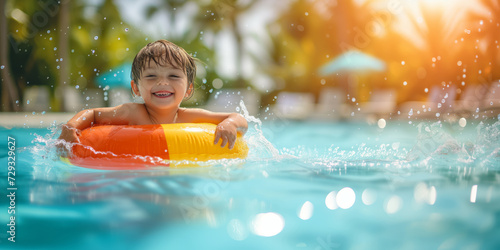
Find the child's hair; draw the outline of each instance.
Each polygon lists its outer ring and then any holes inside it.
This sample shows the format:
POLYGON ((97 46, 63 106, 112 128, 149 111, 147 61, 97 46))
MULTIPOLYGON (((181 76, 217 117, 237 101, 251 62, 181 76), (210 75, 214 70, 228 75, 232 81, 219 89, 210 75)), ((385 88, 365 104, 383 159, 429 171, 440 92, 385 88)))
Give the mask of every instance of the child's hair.
MULTIPOLYGON (((187 75, 188 89, 194 85, 194 81, 196 74, 196 70, 195 59, 182 48, 171 42, 163 39, 148 44, 140 50, 135 57, 132 65, 131 76, 135 83, 139 85, 139 81, 142 71, 150 64, 152 59, 157 64, 161 66, 170 65, 173 67, 183 70, 187 75)), ((191 93, 192 96, 193 91, 191 93)))

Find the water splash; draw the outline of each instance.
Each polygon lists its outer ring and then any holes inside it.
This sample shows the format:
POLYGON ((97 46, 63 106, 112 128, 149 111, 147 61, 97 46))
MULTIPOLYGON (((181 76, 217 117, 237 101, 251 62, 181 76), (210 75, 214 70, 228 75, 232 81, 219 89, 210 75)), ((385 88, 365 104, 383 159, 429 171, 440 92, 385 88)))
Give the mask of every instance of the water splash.
POLYGON ((261 159, 265 158, 274 159, 279 159, 281 155, 277 149, 267 140, 263 133, 262 128, 262 121, 255 117, 250 115, 245 105, 243 100, 240 100, 239 106, 240 104, 241 113, 250 125, 248 126, 253 125, 254 130, 249 130, 247 136, 247 141, 249 145, 250 151, 248 158, 251 159, 261 159))
POLYGON ((460 138, 458 135, 452 135, 451 132, 445 130, 442 123, 438 122, 432 124, 420 123, 417 127, 419 131, 416 144, 409 153, 406 160, 412 163, 415 167, 424 166, 427 168, 435 166, 442 166, 446 167, 450 166, 457 167, 463 166, 477 168, 489 168, 499 166, 500 136, 500 122, 498 121, 493 124, 485 125, 482 121, 476 128, 476 135, 475 139, 460 138))

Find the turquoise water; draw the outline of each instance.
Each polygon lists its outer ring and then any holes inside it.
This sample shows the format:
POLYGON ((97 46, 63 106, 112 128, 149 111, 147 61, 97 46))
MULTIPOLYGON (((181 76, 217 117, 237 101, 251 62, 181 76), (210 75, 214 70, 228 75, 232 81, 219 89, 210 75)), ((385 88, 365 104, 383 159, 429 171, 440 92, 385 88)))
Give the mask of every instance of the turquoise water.
POLYGON ((256 126, 252 123, 246 137, 251 150, 247 161, 218 161, 209 166, 186 169, 153 168, 146 170, 109 171, 81 168, 65 164, 55 157, 54 143, 59 132, 58 128, 42 129, 24 128, 0 129, 0 215, 2 227, 0 237, 1 249, 107 249, 111 246, 119 249, 499 249, 500 243, 500 121, 469 121, 464 128, 455 123, 388 121, 385 127, 354 122, 325 123, 281 121, 277 120, 256 126), (13 186, 8 183, 8 135, 16 139, 15 182, 13 186), (9 187, 15 188, 15 243, 8 241, 9 233, 9 187))

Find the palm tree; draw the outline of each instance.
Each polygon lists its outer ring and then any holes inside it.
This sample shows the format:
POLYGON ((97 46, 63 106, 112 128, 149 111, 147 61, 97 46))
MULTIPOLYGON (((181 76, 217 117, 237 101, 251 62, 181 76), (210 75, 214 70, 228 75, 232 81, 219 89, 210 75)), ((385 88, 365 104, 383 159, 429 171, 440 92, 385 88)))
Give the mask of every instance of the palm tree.
MULTIPOLYGON (((60 68, 57 87, 64 88, 68 86, 70 69, 69 45, 70 29, 70 9, 71 11, 70 1, 61 1, 60 5, 59 14, 58 26, 59 30, 58 45, 58 55, 60 64, 60 68)), ((62 100, 67 97, 63 93, 60 98, 54 98, 55 102, 59 101, 61 103, 55 103, 55 110, 59 110, 63 108, 61 106, 62 100)))
POLYGON ((448 84, 450 82, 455 83, 461 74, 461 68, 457 67, 457 62, 463 59, 464 48, 462 44, 455 42, 459 37, 464 28, 462 20, 464 13, 468 11, 457 7, 451 8, 441 9, 435 6, 429 7, 422 2, 418 2, 418 8, 420 11, 420 17, 414 15, 407 9, 413 28, 417 36, 423 43, 423 47, 414 46, 420 53, 418 60, 422 60, 421 63, 427 73, 426 77, 420 80, 419 84, 412 84, 411 88, 416 95, 425 95, 424 88, 444 83, 448 84))
POLYGON ((6 0, 0 0, 0 66, 0 75, 2 79, 2 109, 6 111, 19 111, 19 96, 18 91, 14 83, 11 73, 11 69, 9 59, 9 36, 7 23, 6 10, 6 0))
POLYGON ((257 0, 250 0, 243 4, 239 1, 235 0, 216 0, 207 2, 205 1, 199 1, 200 5, 199 15, 196 18, 195 25, 197 26, 197 30, 205 32, 211 32, 215 34, 226 28, 230 30, 235 39, 236 53, 236 68, 237 72, 236 85, 238 87, 245 87, 245 82, 242 73, 242 62, 244 53, 243 44, 243 36, 238 26, 238 17, 252 8, 256 1, 257 0))
POLYGON ((470 12, 468 20, 474 33, 475 40, 484 41, 486 42, 486 49, 482 51, 482 55, 487 58, 485 69, 486 79, 495 79, 500 77, 500 73, 498 69, 500 57, 499 53, 500 51, 499 47, 500 35, 500 28, 499 24, 500 20, 500 3, 496 0, 479 0, 479 2, 486 11, 480 12, 470 12))

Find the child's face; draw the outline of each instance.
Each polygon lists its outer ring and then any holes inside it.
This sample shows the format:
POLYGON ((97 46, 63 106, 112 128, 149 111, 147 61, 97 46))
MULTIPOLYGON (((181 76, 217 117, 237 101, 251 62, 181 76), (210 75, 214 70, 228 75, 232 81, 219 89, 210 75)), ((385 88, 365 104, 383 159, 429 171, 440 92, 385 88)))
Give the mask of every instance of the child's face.
POLYGON ((183 99, 189 95, 187 88, 188 86, 187 77, 183 70, 172 67, 174 66, 168 65, 161 66, 152 61, 142 72, 139 82, 140 83, 132 84, 133 88, 135 94, 141 96, 144 100, 146 106, 162 109, 168 108, 179 107, 179 106, 183 99))

